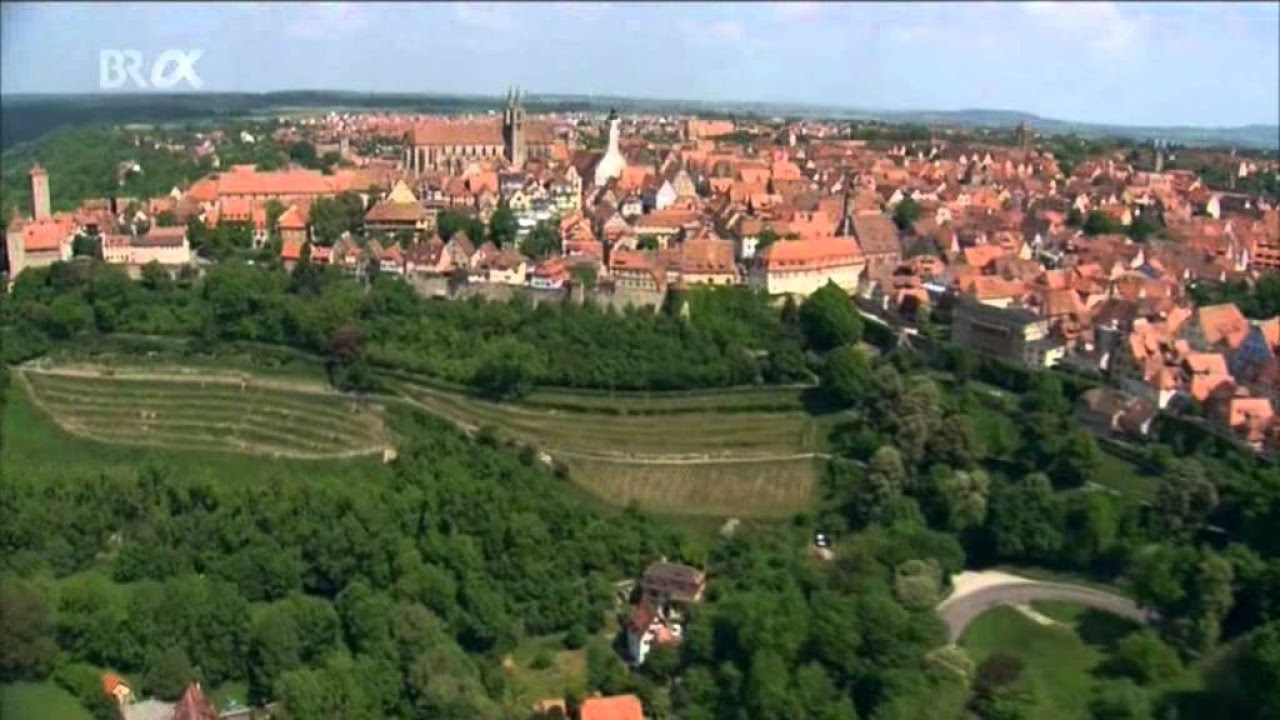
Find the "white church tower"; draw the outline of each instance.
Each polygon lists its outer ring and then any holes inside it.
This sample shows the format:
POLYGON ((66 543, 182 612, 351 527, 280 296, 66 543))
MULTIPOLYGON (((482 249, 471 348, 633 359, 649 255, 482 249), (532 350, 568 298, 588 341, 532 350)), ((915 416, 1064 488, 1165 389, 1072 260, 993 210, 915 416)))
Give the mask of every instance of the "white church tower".
POLYGON ((620 121, 615 110, 611 110, 608 119, 608 144, 606 152, 596 165, 594 176, 594 183, 597 187, 605 185, 610 178, 615 179, 621 176, 623 169, 626 165, 626 161, 619 148, 620 121))

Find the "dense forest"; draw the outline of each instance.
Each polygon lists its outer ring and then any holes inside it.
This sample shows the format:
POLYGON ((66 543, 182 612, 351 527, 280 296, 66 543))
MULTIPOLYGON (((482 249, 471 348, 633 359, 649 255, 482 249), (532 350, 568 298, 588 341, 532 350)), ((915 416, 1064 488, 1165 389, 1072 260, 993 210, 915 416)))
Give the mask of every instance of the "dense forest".
POLYGON ((522 299, 501 303, 474 299, 450 303, 420 297, 400 278, 378 277, 367 290, 335 269, 302 264, 291 274, 278 267, 226 262, 210 268, 203 278, 172 281, 156 267, 134 283, 120 269, 87 259, 23 272, 3 307, 5 359, 13 362, 40 353, 46 341, 97 332, 126 332, 285 344, 328 356, 342 339, 344 355, 357 343, 355 356, 370 364, 420 372, 450 381, 481 384, 497 376, 517 382, 589 388, 666 390, 766 382, 787 382, 809 378, 797 328, 769 307, 765 298, 746 289, 690 291, 665 312, 604 310, 570 303, 533 306, 522 299), (687 302, 687 322, 676 308, 687 302))
MULTIPOLYGON (((28 171, 36 161, 49 172, 51 205, 55 212, 73 210, 87 199, 125 197, 141 200, 164 195, 214 171, 210 157, 197 159, 190 150, 199 127, 194 125, 167 129, 96 126, 62 127, 35 143, 19 144, 3 152, 3 182, 0 186, 0 204, 7 212, 16 207, 29 214, 31 199, 28 171)), ((220 126, 229 138, 216 149, 223 167, 241 163, 254 163, 264 170, 276 169, 283 164, 284 154, 271 141, 244 143, 238 135, 242 129, 260 136, 270 126, 244 121, 220 126)))
POLYGON ((141 676, 150 691, 170 696, 190 677, 247 682, 255 699, 282 698, 296 717, 498 717, 504 714, 500 657, 524 636, 563 632, 566 646, 585 648, 588 691, 637 692, 656 718, 920 718, 946 707, 986 720, 1033 717, 1036 696, 1010 691, 1011 667, 989 661, 976 668, 962 651, 942 650, 946 634, 933 610, 952 572, 1004 563, 1067 572, 1121 585, 1161 617, 1155 628, 1126 635, 1100 681, 1094 718, 1190 717, 1181 696, 1158 685, 1174 669, 1232 644, 1237 685, 1213 700, 1229 716, 1271 718, 1280 710, 1280 542, 1280 470, 1171 423, 1158 429, 1160 440, 1127 452, 1160 479, 1149 497, 1106 491, 1100 441, 1071 422, 1072 404, 1087 382, 1056 374, 1018 371, 950 347, 931 361, 903 344, 876 356, 861 350, 862 323, 844 293, 832 285, 779 312, 741 288, 690 293, 657 313, 607 312, 585 306, 423 301, 396 278, 376 278, 369 288, 305 264, 293 270, 227 263, 178 282, 151 267, 137 283, 102 263, 82 261, 24 273, 2 309, 7 361, 38 355, 51 342, 117 331, 287 344, 330 355, 347 387, 375 383, 377 365, 419 370, 511 396, 533 381, 587 387, 691 387, 818 374, 824 401, 841 408, 815 513, 714 541, 696 541, 632 510, 610 518, 582 506, 531 451, 503 447, 486 434, 473 441, 424 416, 397 416, 400 458, 363 476, 210 483, 177 466, 148 464, 131 472, 5 476, 0 487, 1 600, 7 616, 3 677, 49 677, 89 698, 93 667, 109 665, 141 676), (657 649, 639 672, 630 672, 601 630, 612 605, 611 582, 631 576, 660 554, 707 567, 712 586, 678 649, 657 649), (835 562, 819 563, 802 550, 814 526, 834 534, 835 562))
POLYGON ((53 676, 106 718, 95 667, 110 667, 142 677, 147 691, 171 699, 194 677, 210 684, 247 681, 253 699, 283 698, 296 718, 368 717, 501 718, 502 678, 496 659, 524 635, 566 631, 580 639, 599 631, 613 597, 612 582, 633 575, 659 556, 683 557, 674 536, 631 511, 607 518, 566 497, 557 480, 530 455, 468 439, 439 421, 416 416, 400 419, 401 456, 390 468, 320 472, 307 477, 255 477, 250 483, 193 479, 183 467, 149 463, 130 472, 73 471, 34 476, 6 472, 0 494, 0 612, 4 616, 0 679, 53 676))

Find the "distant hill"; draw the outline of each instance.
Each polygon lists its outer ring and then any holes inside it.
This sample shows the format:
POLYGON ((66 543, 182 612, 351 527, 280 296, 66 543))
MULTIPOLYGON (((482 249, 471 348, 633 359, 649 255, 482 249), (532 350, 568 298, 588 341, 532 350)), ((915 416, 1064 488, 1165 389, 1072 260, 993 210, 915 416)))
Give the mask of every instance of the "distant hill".
MULTIPOLYGON (((103 94, 63 95, 0 95, 0 148, 36 138, 63 125, 91 123, 147 123, 180 122, 267 114, 285 109, 384 109, 448 114, 500 108, 501 97, 475 95, 381 94, 318 90, 263 93, 103 94)), ((1172 127, 1134 127, 1064 121, 1016 111, 981 109, 950 111, 876 111, 843 107, 777 103, 735 103, 600 96, 532 94, 525 104, 531 112, 604 111, 612 107, 624 112, 665 113, 695 112, 712 116, 800 117, 982 128, 1009 128, 1022 122, 1044 134, 1074 133, 1083 137, 1118 137, 1142 140, 1157 140, 1197 146, 1230 146, 1263 150, 1280 150, 1280 125, 1254 125, 1226 128, 1172 127)))

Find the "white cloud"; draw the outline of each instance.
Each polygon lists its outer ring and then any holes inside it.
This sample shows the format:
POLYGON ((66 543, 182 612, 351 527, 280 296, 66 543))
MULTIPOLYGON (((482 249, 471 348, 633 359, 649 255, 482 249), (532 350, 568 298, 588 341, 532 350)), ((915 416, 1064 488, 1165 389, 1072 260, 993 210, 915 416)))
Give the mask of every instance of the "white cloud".
POLYGON ((944 35, 939 27, 931 25, 894 25, 885 31, 887 39, 895 43, 908 44, 941 39, 944 35))
POLYGON ((368 7, 363 7, 358 3, 336 2, 292 6, 285 8, 286 12, 284 19, 287 34, 297 37, 308 38, 321 38, 361 29, 367 26, 369 21, 365 11, 368 7), (301 11, 296 18, 290 17, 295 9, 301 11))
POLYGON ((741 22, 729 20, 718 20, 709 24, 708 31, 713 37, 731 41, 740 42, 744 40, 746 36, 745 29, 741 22))
POLYGON ((1038 21, 1045 27, 1098 52, 1111 56, 1123 55, 1133 50, 1142 40, 1148 25, 1146 16, 1129 17, 1113 2, 1052 2, 1036 1, 1025 3, 1021 6, 1026 14, 1038 21))
POLYGON ((554 9, 569 16, 580 19, 594 18, 599 16, 611 6, 609 2, 580 2, 575 0, 551 2, 551 5, 554 9))
POLYGON ((454 5, 455 16, 463 23, 490 32, 504 32, 514 27, 514 19, 510 13, 509 6, 503 3, 489 2, 483 2, 471 3, 467 2, 454 5))
POLYGON ((748 39, 746 28, 740 21, 726 19, 707 21, 700 21, 686 18, 680 20, 677 26, 685 38, 686 43, 706 46, 730 44, 741 47, 745 45, 748 39))
POLYGON ((800 20, 807 21, 816 19, 822 11, 822 6, 819 2, 807 1, 773 3, 771 7, 778 18, 785 20, 800 20))

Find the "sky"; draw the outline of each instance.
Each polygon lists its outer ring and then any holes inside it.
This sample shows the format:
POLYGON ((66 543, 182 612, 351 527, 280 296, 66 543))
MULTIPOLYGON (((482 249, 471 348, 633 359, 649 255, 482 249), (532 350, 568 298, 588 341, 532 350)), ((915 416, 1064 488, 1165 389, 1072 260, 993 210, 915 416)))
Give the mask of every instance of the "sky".
POLYGON ((0 92, 99 92, 101 51, 138 50, 145 68, 166 50, 202 51, 194 67, 206 92, 309 89, 498 95, 514 84, 530 92, 727 101, 797 102, 881 110, 1015 109, 1057 119, 1132 125, 1230 126, 1280 123, 1280 1, 1250 3, 810 3, 387 3, 135 3, 3 3, 0 7, 0 92))

